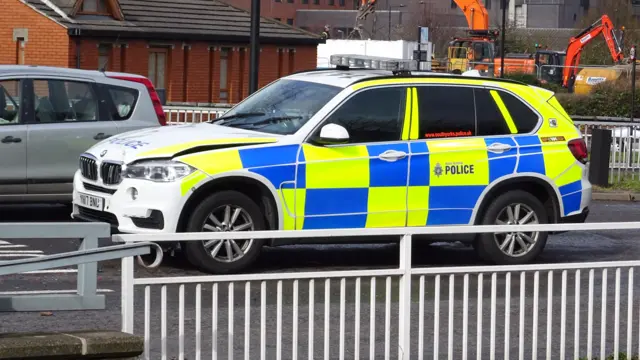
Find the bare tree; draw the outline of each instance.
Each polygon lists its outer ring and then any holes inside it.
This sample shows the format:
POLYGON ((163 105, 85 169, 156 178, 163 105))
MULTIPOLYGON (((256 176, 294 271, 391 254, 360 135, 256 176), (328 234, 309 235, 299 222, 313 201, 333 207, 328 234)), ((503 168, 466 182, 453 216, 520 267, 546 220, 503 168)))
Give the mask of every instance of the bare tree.
MULTIPOLYGON (((581 28, 585 28, 597 21, 605 14, 609 16, 613 24, 617 30, 624 26, 625 30, 624 40, 622 44, 624 55, 628 56, 630 47, 635 44, 639 37, 640 24, 634 14, 634 9, 629 0, 600 0, 597 5, 589 9, 580 22, 581 28)), ((613 63, 612 57, 603 36, 601 36, 587 44, 581 54, 581 64, 596 64, 601 65, 613 63)), ((615 35, 619 35, 618 30, 615 35)))

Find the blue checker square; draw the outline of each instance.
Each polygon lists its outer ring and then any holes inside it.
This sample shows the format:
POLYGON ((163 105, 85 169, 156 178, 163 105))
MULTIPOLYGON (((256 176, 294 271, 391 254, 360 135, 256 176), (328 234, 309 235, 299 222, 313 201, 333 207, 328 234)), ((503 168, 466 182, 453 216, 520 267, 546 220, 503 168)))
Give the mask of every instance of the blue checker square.
POLYGON ((489 158, 489 177, 490 183, 499 178, 513 173, 517 162, 517 156, 508 156, 506 157, 497 157, 489 158))
POLYGON ((473 210, 471 209, 445 209, 441 210, 430 210, 428 214, 427 222, 427 226, 440 225, 464 225, 469 223, 473 210))
POLYGON ((572 212, 580 210, 581 204, 582 192, 575 192, 575 193, 567 195, 562 197, 563 206, 564 210, 564 214, 565 216, 571 213, 572 212))
POLYGON ((429 186, 430 180, 430 160, 428 152, 428 146, 426 142, 410 142, 411 153, 411 157, 409 165, 409 186, 429 186))
POLYGON ((366 214, 368 210, 368 188, 345 188, 341 189, 306 189, 305 212, 305 216, 322 215, 349 214, 363 213, 366 214))
POLYGON ((475 204, 486 187, 485 185, 476 185, 474 186, 431 186, 429 192, 429 217, 431 217, 431 209, 472 209, 477 205, 475 204))
POLYGON ((282 166, 278 166, 264 167, 252 169, 249 169, 249 171, 263 176, 269 180, 276 189, 279 189, 281 184, 288 181, 294 181, 295 177, 295 165, 284 165, 282 166))
POLYGON ((298 153, 299 145, 285 145, 283 146, 271 146, 248 149, 240 149, 239 154, 244 168, 249 168, 285 164, 292 164, 296 163, 296 157, 298 153))
POLYGON ((544 162, 544 158, 542 154, 521 154, 519 159, 517 172, 520 173, 530 172, 534 173, 545 174, 546 172, 544 162))
POLYGON ((541 142, 537 135, 528 135, 526 136, 516 136, 515 139, 518 144, 519 148, 519 154, 523 155, 524 154, 542 153, 541 142))
POLYGON ((367 214, 359 214, 357 215, 341 215, 327 216, 309 217, 305 217, 303 225, 303 230, 322 229, 335 229, 358 228, 363 228, 366 226, 367 214))
POLYGON ((301 189, 307 188, 306 187, 306 164, 302 163, 301 162, 298 166, 297 170, 296 179, 296 188, 301 189))
POLYGON ((559 189, 561 196, 565 196, 565 195, 580 191, 582 190, 582 182, 583 181, 580 180, 573 182, 559 187, 559 189))

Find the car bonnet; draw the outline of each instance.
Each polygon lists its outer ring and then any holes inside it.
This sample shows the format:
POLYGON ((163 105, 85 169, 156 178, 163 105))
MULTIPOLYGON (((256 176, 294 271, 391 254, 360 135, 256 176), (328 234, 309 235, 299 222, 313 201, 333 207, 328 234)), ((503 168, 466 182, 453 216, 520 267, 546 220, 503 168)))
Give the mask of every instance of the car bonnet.
POLYGON ((241 145, 270 143, 278 141, 279 136, 246 130, 215 125, 208 123, 198 123, 200 124, 173 125, 127 132, 114 136, 95 145, 86 152, 102 160, 108 160, 126 163, 149 158, 157 159, 162 158, 170 158, 192 152, 211 150, 236 144, 241 145))

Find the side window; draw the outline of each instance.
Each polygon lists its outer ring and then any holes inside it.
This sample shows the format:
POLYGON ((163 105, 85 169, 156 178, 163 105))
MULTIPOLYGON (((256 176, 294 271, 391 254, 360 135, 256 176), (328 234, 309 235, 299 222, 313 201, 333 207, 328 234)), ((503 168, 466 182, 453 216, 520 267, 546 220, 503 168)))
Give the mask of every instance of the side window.
POLYGON ((439 138, 475 136, 475 127, 474 90, 470 87, 446 86, 421 86, 417 88, 419 112, 419 137, 428 139, 433 138, 439 138))
POLYGON ((21 88, 19 80, 4 80, 0 82, 0 125, 9 125, 18 124, 20 121, 20 110, 21 88))
POLYGON ((35 114, 36 122, 43 123, 85 121, 98 121, 98 103, 90 83, 70 81, 52 80, 34 80, 33 84, 34 88, 35 114))
POLYGON ((519 134, 532 132, 535 129, 539 121, 539 116, 519 99, 508 93, 500 91, 500 95, 509 113, 515 124, 519 134))
POLYGON ((349 99, 335 112, 328 119, 324 124, 333 123, 343 126, 349 132, 350 143, 361 143, 374 142, 397 141, 401 139, 402 129, 404 118, 406 91, 406 87, 388 87, 362 91, 349 99))
POLYGON ((138 91, 134 89, 116 86, 106 85, 104 87, 105 91, 103 92, 108 98, 106 102, 110 120, 126 120, 130 118, 135 107, 138 97, 138 91))
POLYGON ((506 135, 511 134, 511 132, 506 121, 496 103, 489 89, 474 88, 477 124, 476 135, 479 136, 489 136, 506 135))

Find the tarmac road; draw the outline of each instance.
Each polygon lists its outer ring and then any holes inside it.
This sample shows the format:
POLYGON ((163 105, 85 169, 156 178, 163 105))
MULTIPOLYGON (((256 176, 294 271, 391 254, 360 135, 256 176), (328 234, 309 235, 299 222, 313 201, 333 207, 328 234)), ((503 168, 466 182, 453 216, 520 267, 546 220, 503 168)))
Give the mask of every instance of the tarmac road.
MULTIPOLYGON (((266 250, 261 257, 257 270, 265 272, 362 269, 397 266, 398 250, 396 245, 338 246, 298 246, 266 250)), ((120 329, 119 262, 103 263, 98 286, 106 295, 108 310, 60 313, 46 316, 36 313, 1 313, 0 331, 24 331, 90 329, 120 329)), ((595 231, 556 235, 551 238, 538 262, 545 263, 630 260, 640 260, 640 231, 595 231)), ((425 305, 424 352, 427 358, 433 358, 434 294, 440 293, 439 346, 438 352, 442 358, 448 353, 448 324, 449 285, 447 276, 442 276, 439 293, 434 287, 434 277, 425 277, 425 305)), ((76 275, 67 271, 43 274, 14 275, 1 279, 0 290, 4 293, 29 290, 74 289, 76 275)), ((391 343, 391 358, 397 358, 397 286, 395 278, 391 284, 390 331, 385 331, 385 279, 378 277, 376 291, 376 358, 381 357, 384 349, 384 335, 389 332, 391 343)), ((414 254, 414 263, 421 266, 472 265, 478 263, 470 248, 448 245, 424 247, 414 254)), ((640 204, 628 202, 594 202, 588 222, 640 220, 640 204)), ((0 209, 1 221, 67 221, 67 215, 62 208, 9 207, 0 209)), ((27 246, 6 250, 40 252, 44 254, 73 250, 77 247, 77 240, 44 241, 3 239, 8 243, 0 246, 27 246)), ((244 342, 244 284, 236 284, 233 293, 234 337, 234 358, 242 358, 244 342)), ((519 274, 512 274, 511 282, 509 347, 511 359, 518 356, 519 299, 520 283, 519 274)), ((457 276, 454 283, 453 358, 461 358, 462 344, 463 289, 461 276, 457 276)), ((178 287, 168 286, 167 291, 169 357, 178 355, 178 287)), ((560 356, 561 276, 557 271, 553 277, 553 293, 551 351, 554 358, 560 356)), ((503 358, 505 339, 505 275, 498 275, 495 349, 498 357, 503 358)), ((315 281, 315 359, 324 355, 324 285, 322 281, 315 281)), ((355 328, 354 280, 348 280, 345 285, 347 298, 345 321, 346 358, 353 358, 355 328)), ((292 324, 291 320, 293 295, 290 282, 283 282, 283 358, 291 358, 292 324)), ((211 284, 202 284, 202 337, 203 358, 211 358, 211 284)), ((276 350, 276 283, 267 285, 267 358, 273 358, 276 350)), ((369 279, 362 278, 361 300, 360 357, 369 358, 369 279)), ((330 358, 336 358, 339 350, 339 312, 340 284, 336 279, 331 285, 330 358)), ((195 318, 194 309, 194 286, 185 286, 185 337, 186 359, 193 359, 195 318)), ((250 297, 251 359, 258 357, 260 337, 259 283, 253 283, 250 297)), ((539 311, 537 345, 539 357, 546 355, 547 273, 540 273, 539 311)), ((300 281, 298 356, 307 358, 308 281, 300 281)), ((218 301, 220 358, 227 358, 228 304, 227 284, 220 284, 218 301)), ((468 315, 469 357, 475 358, 477 277, 473 274, 470 279, 468 315)), ((608 353, 613 351, 615 273, 613 269, 608 272, 606 307, 608 333, 605 341, 608 353)), ((152 286, 150 290, 152 305, 151 322, 153 359, 158 359, 160 326, 160 286, 152 286)), ((566 356, 572 355, 574 319, 574 273, 568 272, 568 282, 565 343, 568 347, 566 356)), ((589 311, 587 307, 588 277, 583 270, 580 285, 580 340, 581 356, 586 355, 586 332, 589 311)), ((491 286, 489 275, 485 275, 483 289, 483 359, 489 355, 491 286)), ((200 275, 197 271, 171 260, 160 269, 153 271, 139 270, 136 277, 200 275)), ((596 352, 600 345, 601 274, 598 270, 595 274, 593 314, 593 347, 596 352)), ((533 273, 526 277, 525 356, 531 357, 533 273)), ((627 268, 621 271, 620 344, 622 350, 626 347, 627 292, 627 268)), ((143 334, 144 318, 144 288, 138 287, 136 291, 136 332, 143 334)), ((633 348, 638 349, 640 300, 634 301, 633 328, 633 348)), ((416 354, 418 340, 417 301, 412 314, 412 354, 416 354)), ((419 293, 417 276, 413 282, 413 294, 419 293)), ((634 294, 640 293, 640 280, 635 280, 634 294)), ((16 256, 26 256, 31 253, 16 253, 16 256)))

